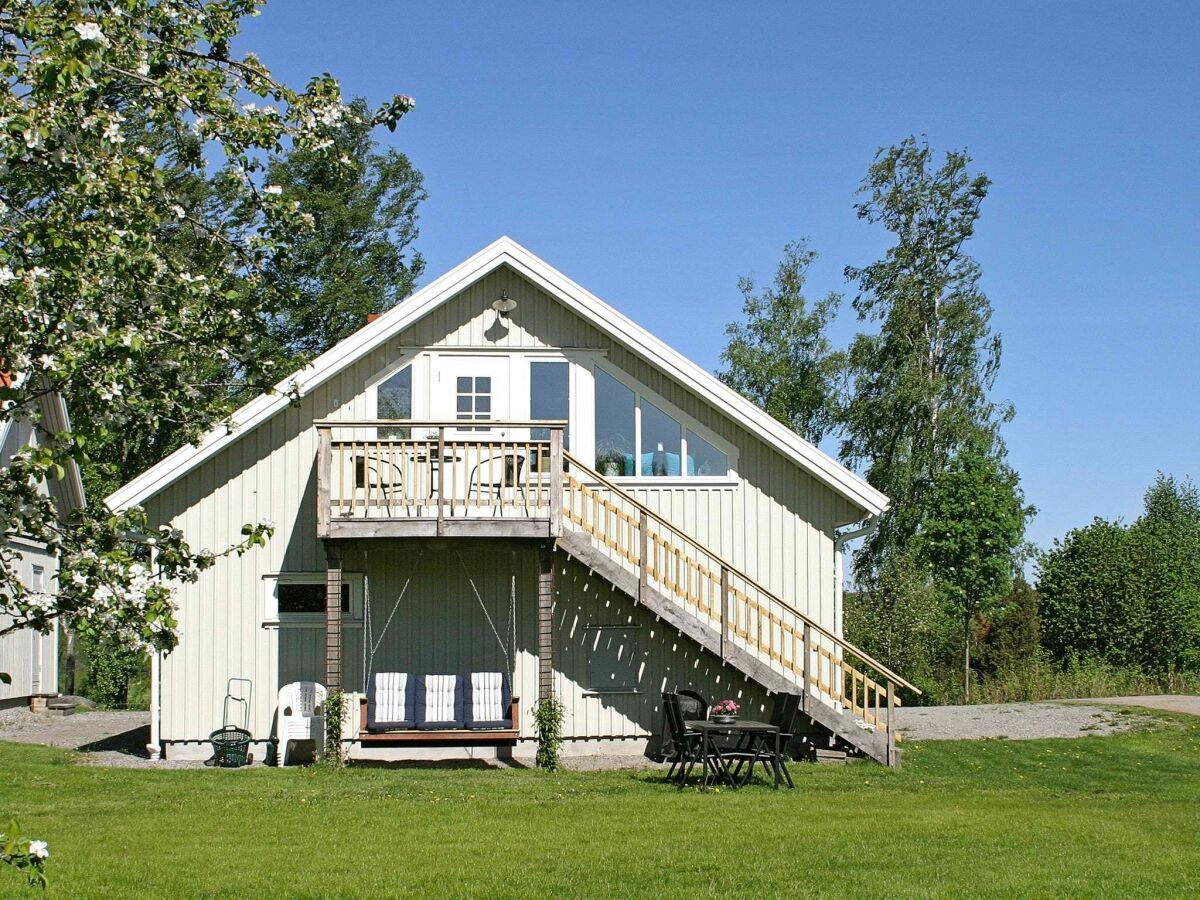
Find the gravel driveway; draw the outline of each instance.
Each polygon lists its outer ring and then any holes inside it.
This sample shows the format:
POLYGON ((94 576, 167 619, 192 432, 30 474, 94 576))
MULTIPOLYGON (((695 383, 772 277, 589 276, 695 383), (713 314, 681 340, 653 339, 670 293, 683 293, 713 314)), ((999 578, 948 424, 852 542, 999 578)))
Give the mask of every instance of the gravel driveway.
MULTIPOLYGON (((897 712, 897 727, 907 740, 1008 738, 1013 739, 1062 738, 1109 734, 1132 729, 1146 718, 1133 707, 1144 707, 1200 715, 1200 697, 1176 695, 1152 696, 984 705, 900 708, 897 712)), ((203 765, 200 761, 178 760, 151 762, 144 757, 149 735, 148 712, 90 711, 64 717, 35 715, 24 709, 0 710, 0 740, 39 744, 82 751, 84 764, 127 767, 192 768, 203 765)), ((564 759, 564 767, 577 770, 650 765, 640 757, 581 757, 564 759)))

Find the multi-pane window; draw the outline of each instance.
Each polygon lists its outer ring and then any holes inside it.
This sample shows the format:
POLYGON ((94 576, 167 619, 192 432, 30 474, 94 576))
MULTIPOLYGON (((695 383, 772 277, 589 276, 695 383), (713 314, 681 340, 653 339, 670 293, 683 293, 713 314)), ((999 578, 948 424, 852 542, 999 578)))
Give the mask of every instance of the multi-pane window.
POLYGON ((596 448, 595 461, 597 471, 606 476, 641 476, 645 477, 694 476, 721 477, 729 474, 729 456, 651 400, 597 367, 595 371, 596 448))
POLYGON ((489 420, 492 416, 492 380, 490 376, 456 376, 456 419, 461 420, 489 420))

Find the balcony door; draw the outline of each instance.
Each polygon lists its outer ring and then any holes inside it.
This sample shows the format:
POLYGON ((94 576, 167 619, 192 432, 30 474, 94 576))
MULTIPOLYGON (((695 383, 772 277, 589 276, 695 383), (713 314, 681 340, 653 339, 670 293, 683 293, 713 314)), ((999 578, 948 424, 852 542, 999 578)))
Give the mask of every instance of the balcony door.
POLYGON ((486 422, 511 420, 510 359, 502 355, 442 355, 437 358, 434 365, 430 406, 433 419, 459 423, 455 428, 447 430, 447 437, 481 438, 506 438, 506 429, 490 428, 486 422))

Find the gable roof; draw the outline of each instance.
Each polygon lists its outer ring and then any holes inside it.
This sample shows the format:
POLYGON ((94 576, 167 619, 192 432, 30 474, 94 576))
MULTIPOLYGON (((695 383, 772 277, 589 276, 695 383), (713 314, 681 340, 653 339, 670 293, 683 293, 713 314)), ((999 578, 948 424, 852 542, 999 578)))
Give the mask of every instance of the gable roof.
MULTIPOLYGON (((85 494, 80 469, 73 459, 66 462, 64 478, 49 478, 47 486, 55 502, 59 517, 65 520, 71 512, 82 508, 85 504, 85 494)), ((46 391, 38 397, 41 425, 52 434, 70 430, 70 421, 66 401, 58 391, 46 391)), ((0 468, 7 466, 13 455, 21 445, 35 440, 35 434, 19 432, 16 420, 8 419, 0 424, 0 468)), ((6 372, 0 372, 0 377, 7 385, 9 377, 6 372)))
POLYGON ((669 374, 702 400, 726 410, 780 453, 867 514, 878 515, 888 507, 889 499, 861 478, 625 316, 508 237, 503 236, 349 336, 277 386, 276 393, 262 395, 235 412, 228 423, 217 426, 195 444, 182 447, 107 497, 107 504, 116 511, 141 503, 289 405, 287 393, 295 387, 301 397, 499 267, 506 265, 617 342, 669 374))

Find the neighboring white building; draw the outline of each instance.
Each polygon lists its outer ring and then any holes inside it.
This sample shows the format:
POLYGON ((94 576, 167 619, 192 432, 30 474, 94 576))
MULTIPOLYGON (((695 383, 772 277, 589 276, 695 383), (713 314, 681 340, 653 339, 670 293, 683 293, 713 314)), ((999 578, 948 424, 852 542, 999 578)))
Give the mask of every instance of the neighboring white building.
MULTIPOLYGON (((0 681, 0 708, 27 704, 32 697, 52 696, 58 694, 58 628, 46 635, 31 629, 23 629, 0 637, 0 672, 6 673, 12 681, 7 683, 0 681)), ((23 535, 7 532, 1 539, 20 555, 20 579, 28 590, 43 592, 53 591, 57 570, 57 559, 43 544, 23 535)), ((65 478, 38 485, 43 496, 52 496, 60 517, 65 518, 84 505, 84 493, 78 467, 72 462, 67 468, 65 478)), ((41 432, 29 421, 8 421, 0 425, 0 468, 7 466, 18 451, 25 447, 38 445, 41 432)), ((53 433, 69 430, 67 408, 60 394, 48 392, 39 401, 41 418, 39 427, 53 433)), ((0 629, 14 622, 11 616, 0 613, 0 629)))
POLYGON ((180 645, 161 664, 161 735, 170 755, 204 754, 206 736, 220 725, 229 678, 253 682, 251 729, 258 742, 273 735, 279 686, 306 678, 362 694, 378 673, 430 676, 504 673, 521 701, 514 726, 473 733, 460 727, 354 730, 362 746, 407 752, 420 745, 507 747, 517 754, 533 753, 532 705, 551 691, 566 703, 566 752, 639 751, 659 724, 661 691, 693 687, 713 700, 731 696, 765 715, 773 692, 801 693, 813 734, 839 739, 882 761, 896 761, 889 725, 889 686, 907 683, 841 641, 841 555, 845 531, 861 530, 887 507, 884 495, 512 240, 503 237, 344 340, 282 386, 285 393, 260 396, 196 444, 179 450, 107 498, 112 509, 144 505, 153 523, 180 527, 193 547, 217 550, 237 542, 243 523, 271 520, 277 529, 265 549, 221 559, 196 582, 179 588, 180 645))

